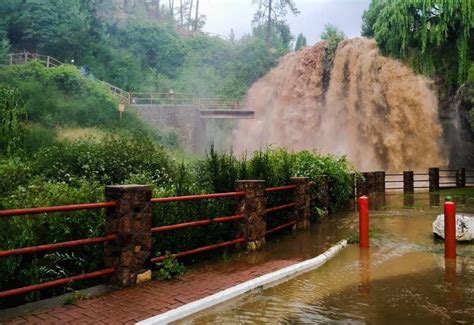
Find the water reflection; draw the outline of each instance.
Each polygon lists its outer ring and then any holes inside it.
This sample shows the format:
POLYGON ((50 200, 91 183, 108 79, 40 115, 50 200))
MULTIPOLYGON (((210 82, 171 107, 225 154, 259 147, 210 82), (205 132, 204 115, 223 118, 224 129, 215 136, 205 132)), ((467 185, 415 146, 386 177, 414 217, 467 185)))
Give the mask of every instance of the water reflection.
POLYGON ((370 248, 363 248, 359 249, 359 268, 360 282, 358 288, 359 288, 359 292, 368 296, 370 291, 370 248))
POLYGON ((415 204, 415 196, 412 194, 407 194, 403 196, 403 204, 404 208, 413 208, 415 204))
MULTIPOLYGON (((271 288, 233 303, 231 308, 215 309, 186 321, 191 323, 206 324, 249 323, 358 323, 418 323, 423 324, 474 323, 474 245, 458 245, 458 261, 444 261, 443 242, 434 240, 432 233, 432 223, 442 209, 440 205, 446 193, 417 193, 408 195, 371 196, 371 226, 378 234, 371 237, 371 248, 362 250, 356 245, 351 245, 323 267, 271 288)), ((474 201, 470 196, 454 195, 454 199, 462 208, 462 212, 474 213, 474 201)), ((314 232, 294 247, 301 251, 324 233, 314 232)), ((351 213, 346 215, 353 220, 356 214, 351 213)))
POLYGON ((430 206, 440 206, 440 194, 438 193, 429 193, 429 200, 430 206))

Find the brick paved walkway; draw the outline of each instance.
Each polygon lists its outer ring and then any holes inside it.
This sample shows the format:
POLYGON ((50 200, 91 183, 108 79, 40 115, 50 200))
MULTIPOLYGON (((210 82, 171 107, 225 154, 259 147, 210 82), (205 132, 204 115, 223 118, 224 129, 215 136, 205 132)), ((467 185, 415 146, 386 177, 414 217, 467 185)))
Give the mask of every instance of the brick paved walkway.
POLYGON ((180 278, 169 281, 155 281, 116 291, 94 298, 77 302, 73 305, 65 305, 12 319, 5 324, 109 324, 132 324, 136 322, 167 311, 254 278, 299 262, 301 259, 283 260, 268 261, 254 265, 245 262, 239 263, 229 263, 225 266, 216 270, 201 268, 193 271, 180 278))

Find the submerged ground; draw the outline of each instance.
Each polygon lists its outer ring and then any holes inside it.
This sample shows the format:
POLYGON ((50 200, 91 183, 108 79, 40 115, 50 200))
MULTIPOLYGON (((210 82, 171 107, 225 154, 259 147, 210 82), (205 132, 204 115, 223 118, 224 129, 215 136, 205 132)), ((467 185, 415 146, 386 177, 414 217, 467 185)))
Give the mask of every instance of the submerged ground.
MULTIPOLYGON (((474 323, 474 244, 458 245, 458 258, 456 264, 445 264, 442 241, 432 238, 432 223, 442 208, 445 194, 452 194, 460 212, 474 213, 474 190, 459 190, 437 194, 420 193, 412 195, 393 194, 371 199, 371 248, 367 251, 360 251, 357 245, 351 245, 323 267, 298 277, 293 280, 200 314, 186 321, 197 324, 212 323, 228 324, 235 323, 326 323, 330 322, 381 323, 474 323)), ((311 255, 322 242, 333 242, 334 236, 354 234, 357 224, 357 215, 353 211, 336 216, 329 222, 313 226, 311 230, 292 239, 283 240, 273 253, 285 255, 292 250, 296 256, 311 255), (321 230, 330 226, 334 231, 321 230)))

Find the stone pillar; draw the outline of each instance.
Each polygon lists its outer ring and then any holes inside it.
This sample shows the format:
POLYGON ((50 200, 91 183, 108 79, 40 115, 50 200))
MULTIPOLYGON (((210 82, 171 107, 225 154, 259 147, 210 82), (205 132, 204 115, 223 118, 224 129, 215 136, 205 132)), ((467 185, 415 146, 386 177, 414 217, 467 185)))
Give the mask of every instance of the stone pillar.
POLYGON ((383 171, 377 171, 379 172, 375 172, 376 184, 376 192, 379 193, 384 193, 385 191, 385 172, 383 171))
POLYGON ((429 168, 429 191, 431 192, 440 190, 439 189, 439 168, 429 168))
POLYGON ((466 175, 465 168, 461 168, 456 171, 456 187, 465 187, 466 185, 466 175))
POLYGON ((246 239, 247 249, 251 251, 258 249, 265 244, 266 222, 266 212, 265 181, 261 180, 240 180, 235 182, 236 191, 241 192, 246 192, 240 203, 238 209, 238 214, 243 214, 245 218, 243 223, 243 227, 242 231, 245 239, 246 239))
POLYGON ((413 193, 414 191, 414 172, 412 171, 404 171, 403 174, 403 185, 404 193, 413 193))
POLYGON ((151 232, 152 222, 152 208, 150 200, 152 196, 151 187, 142 185, 124 185, 120 186, 107 186, 105 192, 106 200, 118 202, 116 206, 106 210, 105 230, 107 234, 116 234, 116 240, 105 243, 105 249, 104 258, 106 267, 114 267, 116 270, 111 279, 112 284, 120 286, 127 286, 151 279, 151 272, 149 267, 145 267, 151 252, 152 236, 151 232))
POLYGON ((310 183, 309 178, 305 177, 292 177, 291 182, 297 187, 294 191, 294 201, 296 204, 294 211, 294 218, 297 222, 297 229, 307 229, 310 224, 310 183))

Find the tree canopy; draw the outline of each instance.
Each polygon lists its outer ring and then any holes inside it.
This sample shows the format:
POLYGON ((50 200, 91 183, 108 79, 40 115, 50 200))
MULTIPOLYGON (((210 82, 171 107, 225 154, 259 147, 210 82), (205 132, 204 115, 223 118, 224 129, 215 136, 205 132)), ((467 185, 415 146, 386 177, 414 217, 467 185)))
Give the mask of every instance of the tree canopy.
POLYGON ((449 85, 459 85, 466 81, 474 43, 472 31, 474 27, 474 2, 470 0, 461 0, 457 1, 449 0, 373 0, 369 8, 364 14, 362 32, 364 36, 374 36, 379 46, 384 53, 398 58, 409 60, 417 70, 426 74, 442 76, 449 85))
POLYGON ((285 21, 286 15, 290 12, 297 16, 300 13, 295 4, 294 0, 252 0, 253 4, 257 4, 258 8, 254 16, 253 22, 256 27, 265 30, 265 37, 267 45, 271 45, 274 34, 275 27, 281 30, 287 28, 289 31, 289 28, 285 21))
POLYGON ((295 51, 297 51, 302 48, 306 46, 307 46, 307 40, 305 36, 301 33, 299 34, 298 34, 295 46, 295 51))
POLYGON ((80 0, 1 0, 0 5, 0 55, 2 61, 8 51, 17 52, 28 51, 52 56, 63 62, 73 62, 94 77, 102 79, 128 91, 141 92, 167 92, 171 89, 181 92, 194 93, 207 97, 243 97, 251 84, 276 64, 278 58, 289 50, 293 39, 289 27, 282 18, 288 8, 293 9, 292 1, 273 1, 271 11, 280 18, 276 20, 272 18, 272 42, 270 47, 266 46, 266 25, 256 25, 251 35, 239 39, 208 35, 201 31, 205 17, 199 14, 199 0, 161 1, 136 0, 121 7, 110 1, 80 0))
POLYGON ((331 60, 333 59, 335 52, 340 41, 344 40, 346 37, 343 31, 338 28, 337 26, 330 24, 326 24, 323 31, 320 36, 322 40, 324 40, 328 42, 328 47, 327 51, 328 55, 328 59, 331 60))

